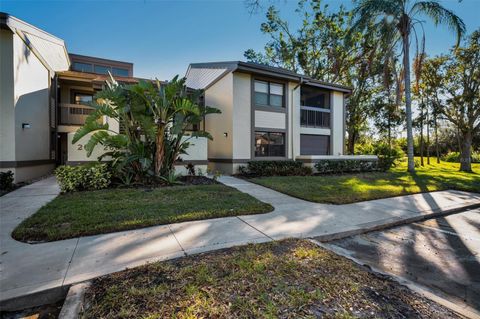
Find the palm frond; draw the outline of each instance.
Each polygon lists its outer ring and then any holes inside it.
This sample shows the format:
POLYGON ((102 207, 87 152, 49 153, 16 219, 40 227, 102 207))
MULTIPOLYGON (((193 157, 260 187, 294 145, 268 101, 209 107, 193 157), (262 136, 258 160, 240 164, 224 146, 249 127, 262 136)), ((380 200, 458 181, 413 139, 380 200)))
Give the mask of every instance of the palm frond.
POLYGON ((99 131, 106 131, 110 128, 109 127, 108 123, 100 123, 97 121, 92 120, 90 121, 86 121, 85 124, 76 131, 73 138, 72 143, 76 143, 82 138, 88 134, 99 131))
POLYGON ((431 18, 436 26, 439 25, 445 25, 452 31, 456 33, 457 39, 456 46, 458 47, 462 37, 466 33, 466 28, 465 24, 462 19, 452 12, 444 7, 436 1, 421 1, 414 4, 411 10, 412 16, 417 13, 425 15, 431 18))
POLYGON ((352 10, 353 14, 356 18, 352 28, 353 31, 357 31, 364 30, 372 21, 376 21, 379 17, 384 18, 385 16, 389 16, 393 19, 397 18, 401 15, 402 5, 402 0, 358 0, 356 7, 352 10))

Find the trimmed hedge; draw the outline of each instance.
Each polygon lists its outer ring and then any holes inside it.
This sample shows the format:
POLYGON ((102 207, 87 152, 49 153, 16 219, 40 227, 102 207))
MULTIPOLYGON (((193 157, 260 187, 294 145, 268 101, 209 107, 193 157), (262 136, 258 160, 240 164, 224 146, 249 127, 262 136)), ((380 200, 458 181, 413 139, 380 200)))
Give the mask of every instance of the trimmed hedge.
POLYGON ((318 173, 322 174, 329 173, 343 173, 360 172, 375 171, 379 170, 380 163, 379 160, 365 159, 335 159, 329 160, 325 159, 327 160, 322 160, 316 163, 315 167, 318 173))
MULTIPOLYGON (((458 152, 450 152, 440 158, 444 161, 449 162, 455 162, 459 163, 460 161, 460 153, 458 152)), ((480 163, 480 153, 472 152, 471 155, 471 162, 474 163, 480 163)))
POLYGON ((295 161, 291 160, 279 160, 275 161, 249 161, 247 167, 240 167, 238 172, 242 175, 251 176, 298 176, 311 175, 312 171, 311 167, 304 166, 302 162, 295 161))
POLYGON ((76 166, 59 166, 54 172, 62 192, 73 192, 87 190, 96 190, 106 188, 110 185, 112 176, 107 164, 99 163, 91 164, 76 166))
POLYGON ((9 190, 13 188, 14 174, 12 171, 7 171, 5 172, 0 172, 0 190, 9 190))

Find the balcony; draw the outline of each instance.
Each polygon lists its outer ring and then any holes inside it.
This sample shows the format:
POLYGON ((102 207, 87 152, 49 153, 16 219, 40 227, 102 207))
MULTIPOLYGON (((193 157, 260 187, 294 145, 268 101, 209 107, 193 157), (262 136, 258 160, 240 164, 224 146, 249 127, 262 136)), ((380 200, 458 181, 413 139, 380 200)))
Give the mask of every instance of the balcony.
POLYGON ((300 106, 301 116, 301 123, 300 123, 302 127, 317 128, 330 128, 330 116, 331 118, 330 110, 317 108, 318 107, 300 106))
POLYGON ((92 113, 94 109, 88 106, 76 104, 66 104, 64 103, 59 105, 60 115, 60 125, 83 125, 88 115, 92 113))

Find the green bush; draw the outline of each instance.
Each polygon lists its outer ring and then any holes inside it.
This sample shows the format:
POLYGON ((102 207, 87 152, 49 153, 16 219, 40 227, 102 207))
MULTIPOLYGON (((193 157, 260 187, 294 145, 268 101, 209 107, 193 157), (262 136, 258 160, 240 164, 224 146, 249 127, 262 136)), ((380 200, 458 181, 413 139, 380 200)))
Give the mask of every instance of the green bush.
POLYGON ((9 190, 13 188, 14 175, 12 171, 7 171, 5 172, 0 172, 0 190, 9 190))
POLYGON ((247 168, 242 167, 238 169, 241 175, 259 176, 298 176, 311 175, 312 171, 311 167, 304 166, 302 162, 290 160, 279 160, 275 161, 252 161, 248 162, 247 168))
POLYGON ((93 164, 76 166, 59 166, 55 171, 55 175, 60 186, 62 192, 71 192, 87 190, 96 190, 106 188, 110 185, 111 181, 112 175, 107 164, 97 163, 93 164))
POLYGON ((333 159, 329 160, 322 160, 316 163, 315 167, 318 173, 322 174, 329 173, 341 173, 374 171, 379 170, 379 161, 371 159, 333 159))
POLYGON ((386 143, 378 143, 374 145, 374 154, 378 156, 378 169, 383 171, 387 171, 393 166, 394 166, 396 161, 406 156, 406 155, 402 148, 398 145, 394 145, 391 147, 386 143))
POLYGON ((365 141, 358 143, 356 143, 354 147, 354 154, 357 155, 373 155, 375 152, 374 144, 370 141, 368 140, 369 141, 365 141))
MULTIPOLYGON (((458 152, 450 152, 440 158, 444 161, 449 162, 455 162, 459 163, 460 161, 460 153, 458 152)), ((480 163, 480 153, 472 152, 471 157, 472 164, 473 163, 480 163)))

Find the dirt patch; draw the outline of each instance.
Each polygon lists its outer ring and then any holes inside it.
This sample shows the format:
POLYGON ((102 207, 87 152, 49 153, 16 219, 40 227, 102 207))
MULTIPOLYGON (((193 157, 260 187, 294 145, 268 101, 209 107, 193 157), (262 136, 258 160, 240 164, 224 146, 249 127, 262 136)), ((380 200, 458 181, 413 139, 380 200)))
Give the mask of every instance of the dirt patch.
POLYGON ((86 295, 87 306, 84 314, 86 318, 136 318, 140 317, 161 318, 289 318, 459 318, 449 310, 384 277, 375 274, 347 259, 302 240, 287 240, 278 242, 250 245, 176 259, 171 261, 155 263, 96 279, 86 295))
POLYGON ((0 312, 0 318, 5 319, 56 319, 60 313, 61 309, 63 305, 63 300, 57 303, 41 306, 18 311, 10 312, 0 312))

